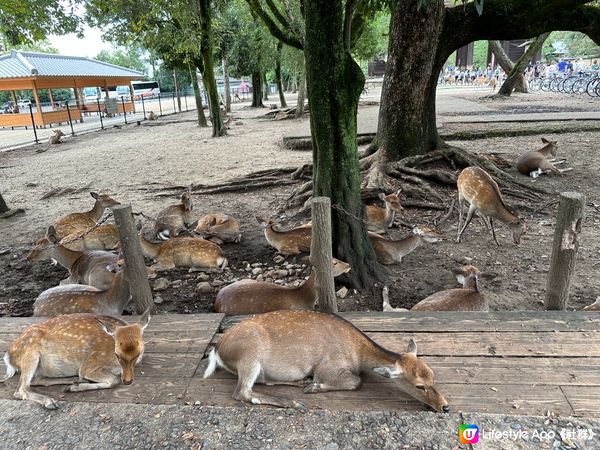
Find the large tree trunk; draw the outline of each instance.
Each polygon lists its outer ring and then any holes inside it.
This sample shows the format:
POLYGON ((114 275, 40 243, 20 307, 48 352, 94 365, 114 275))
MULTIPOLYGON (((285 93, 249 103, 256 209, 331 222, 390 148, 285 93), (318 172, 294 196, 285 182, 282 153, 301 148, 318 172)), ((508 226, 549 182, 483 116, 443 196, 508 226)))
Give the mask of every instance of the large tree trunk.
POLYGON ((287 104, 285 99, 283 86, 281 72, 281 54, 283 45, 280 41, 277 46, 277 51, 275 71, 275 75, 278 92, 281 106, 281 108, 286 108, 287 104))
POLYGON ((499 96, 510 96, 514 90, 518 92, 528 92, 527 83, 523 74, 525 69, 541 48, 550 33, 548 32, 540 35, 535 39, 531 43, 529 47, 526 51, 515 64, 504 83, 502 85, 498 93, 499 96), (522 91, 518 89, 522 81, 524 90, 522 91))
POLYGON ((264 85, 263 90, 263 99, 264 101, 268 101, 269 100, 268 93, 268 81, 266 71, 263 74, 263 81, 264 85))
POLYGON ((223 67, 224 88, 225 96, 225 104, 226 112, 229 113, 231 112, 231 97, 229 77, 229 71, 228 67, 227 58, 223 57, 222 63, 223 67))
POLYGON ((302 70, 298 87, 297 94, 297 104, 296 108, 295 117, 298 118, 302 117, 304 113, 305 102, 306 88, 306 63, 305 68, 302 70))
MULTIPOLYGON (((191 79, 193 87, 196 104, 198 124, 201 127, 208 127, 207 120, 204 113, 202 101, 202 97, 196 72, 196 67, 192 67, 190 71, 191 79)), ((198 70, 202 71, 202 66, 203 65, 199 64, 198 70)))
POLYGON ((313 195, 330 197, 333 208, 332 213, 333 255, 353 265, 348 275, 352 285, 358 288, 372 285, 373 280, 383 276, 384 270, 378 263, 367 236, 365 223, 354 218, 362 216, 363 208, 360 192, 360 176, 356 138, 358 101, 364 84, 364 75, 344 44, 343 21, 343 5, 341 0, 305 0, 306 35, 305 40, 306 74, 307 86, 310 98, 310 117, 313 151, 313 195))
POLYGON ((252 72, 252 102, 251 107, 263 107, 262 94, 262 82, 263 84, 262 76, 260 72, 252 72))
MULTIPOLYGON (((505 52, 499 40, 489 40, 489 46, 496 59, 497 62, 507 75, 514 72, 515 65, 505 52)), ((515 71, 513 78, 513 87, 516 92, 524 93, 528 92, 526 80, 522 73, 516 73, 515 71)))
POLYGON ((3 198, 1 192, 0 195, 0 214, 5 212, 9 211, 9 209, 3 198))
POLYGON ((212 136, 215 137, 226 135, 226 130, 220 112, 220 107, 219 98, 216 81, 214 73, 214 66, 212 36, 210 0, 199 0, 200 24, 200 48, 203 66, 203 78, 209 102, 210 114, 212 126, 212 136))

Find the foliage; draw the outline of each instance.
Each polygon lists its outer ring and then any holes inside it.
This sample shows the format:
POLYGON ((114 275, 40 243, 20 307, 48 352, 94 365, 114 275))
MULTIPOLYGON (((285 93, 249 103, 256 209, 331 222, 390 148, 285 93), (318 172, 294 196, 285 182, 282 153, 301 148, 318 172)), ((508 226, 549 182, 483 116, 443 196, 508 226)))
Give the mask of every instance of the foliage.
POLYGON ((95 59, 112 64, 146 73, 147 73, 147 67, 144 60, 142 49, 136 46, 129 46, 127 47, 114 48, 111 50, 103 50, 96 55, 95 59))
POLYGON ((388 44, 388 34, 390 15, 388 11, 379 11, 372 15, 372 18, 366 22, 359 37, 354 44, 352 51, 353 56, 359 61, 368 61, 376 59, 381 59, 386 55, 388 44))
POLYGON ((560 43, 564 44, 566 54, 561 56, 573 57, 594 56, 600 56, 600 46, 596 45, 589 37, 579 32, 563 31, 557 31, 550 34, 543 47, 543 55, 551 54, 555 51, 555 47, 560 45, 560 43))
POLYGON ((487 67, 488 53, 488 41, 477 41, 474 43, 473 58, 473 68, 479 68, 484 69, 487 67))
POLYGON ((59 50, 51 45, 50 41, 47 38, 42 40, 33 42, 19 45, 16 48, 17 50, 25 52, 34 52, 52 54, 58 54, 59 50))

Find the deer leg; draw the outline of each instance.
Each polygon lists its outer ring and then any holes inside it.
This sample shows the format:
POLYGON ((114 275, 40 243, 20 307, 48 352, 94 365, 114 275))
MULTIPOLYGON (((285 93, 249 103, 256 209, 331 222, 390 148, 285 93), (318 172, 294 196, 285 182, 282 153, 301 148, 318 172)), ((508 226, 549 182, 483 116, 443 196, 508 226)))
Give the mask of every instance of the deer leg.
POLYGON ((332 373, 329 369, 324 373, 315 372, 314 381, 305 387, 304 393, 312 393, 332 391, 343 390, 358 390, 361 385, 361 378, 348 369, 343 369, 339 370, 336 370, 332 373))
POLYGON ((38 368, 40 356, 37 351, 26 351, 21 360, 21 373, 19 385, 16 392, 14 393, 14 397, 20 399, 33 401, 43 406, 47 409, 57 409, 58 405, 56 401, 50 397, 41 394, 35 393, 30 390, 31 383, 38 368))
POLYGON ((83 367, 81 371, 81 378, 93 382, 85 382, 68 386, 65 390, 65 392, 80 392, 92 390, 107 389, 113 388, 120 383, 120 377, 116 375, 107 367, 103 367, 91 372, 85 372, 83 367))
POLYGON ((490 216, 489 219, 489 221, 491 230, 492 232, 493 238, 497 246, 501 246, 500 245, 496 237, 494 228, 493 224, 493 220, 490 216))
POLYGON ((476 208, 472 205, 471 205, 468 212, 467 217, 463 226, 459 233, 457 240, 457 242, 461 243, 462 236, 466 228, 470 223, 474 215, 476 208))
POLYGON ((71 377, 50 378, 46 377, 40 377, 32 380, 29 386, 43 386, 68 385, 73 384, 75 378, 71 377))
POLYGON ((459 193, 458 196, 458 203, 459 203, 458 207, 459 213, 459 217, 457 231, 457 239, 460 239, 460 235, 461 225, 463 218, 464 201, 465 201, 463 196, 459 193))

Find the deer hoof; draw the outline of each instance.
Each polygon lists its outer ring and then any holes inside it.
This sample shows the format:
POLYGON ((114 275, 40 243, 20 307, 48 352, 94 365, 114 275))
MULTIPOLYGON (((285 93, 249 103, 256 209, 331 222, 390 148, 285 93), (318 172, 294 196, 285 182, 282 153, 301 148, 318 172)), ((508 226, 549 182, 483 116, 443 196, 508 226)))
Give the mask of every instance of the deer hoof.
POLYGON ((51 398, 47 398, 44 402, 44 406, 46 409, 53 410, 58 409, 58 404, 55 400, 51 398))

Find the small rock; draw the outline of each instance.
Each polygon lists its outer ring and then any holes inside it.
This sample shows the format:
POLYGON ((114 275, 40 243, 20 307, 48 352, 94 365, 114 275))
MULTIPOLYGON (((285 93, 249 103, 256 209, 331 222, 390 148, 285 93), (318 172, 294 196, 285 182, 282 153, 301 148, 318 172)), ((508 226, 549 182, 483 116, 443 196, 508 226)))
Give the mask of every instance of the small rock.
POLYGON ((256 277, 256 281, 264 281, 264 278, 262 274, 261 274, 256 277))
POLYGON ((282 278, 287 277, 289 273, 288 270, 282 269, 278 270, 275 270, 274 273, 274 277, 277 278, 282 278))
POLYGON ((159 278, 155 280, 154 285, 154 291, 163 291, 170 287, 171 284, 168 279, 164 278, 159 278))
POLYGON ((251 271, 254 276, 255 274, 255 276, 263 273, 263 269, 259 267, 254 267, 251 271))
POLYGON ((157 304, 162 304, 164 301, 161 296, 157 295, 154 298, 154 303, 157 304))
POLYGON ((214 287, 219 287, 224 285, 225 283, 224 281, 217 279, 215 280, 214 280, 209 284, 214 287))
POLYGON ((243 125, 243 122, 238 120, 239 121, 235 121, 234 124, 237 125, 243 125))
POLYGON ((210 278, 210 276, 206 273, 201 273, 197 278, 198 281, 208 281, 210 278))
POLYGON ((172 287, 177 288, 181 287, 183 283, 184 282, 180 279, 176 280, 175 279, 172 283, 172 287))
POLYGON ((255 268, 258 267, 262 266, 262 263, 258 262, 256 263, 251 264, 251 267, 255 268))
POLYGON ((285 258, 284 257, 280 255, 276 255, 273 259, 273 260, 276 264, 280 264, 284 262, 285 260, 285 258))
POLYGON ((343 299, 347 296, 348 292, 348 288, 344 287, 341 287, 336 293, 337 297, 343 299))
POLYGON ((198 283, 196 287, 196 291, 201 294, 205 294, 212 293, 213 289, 210 283, 206 281, 205 281, 198 283))

